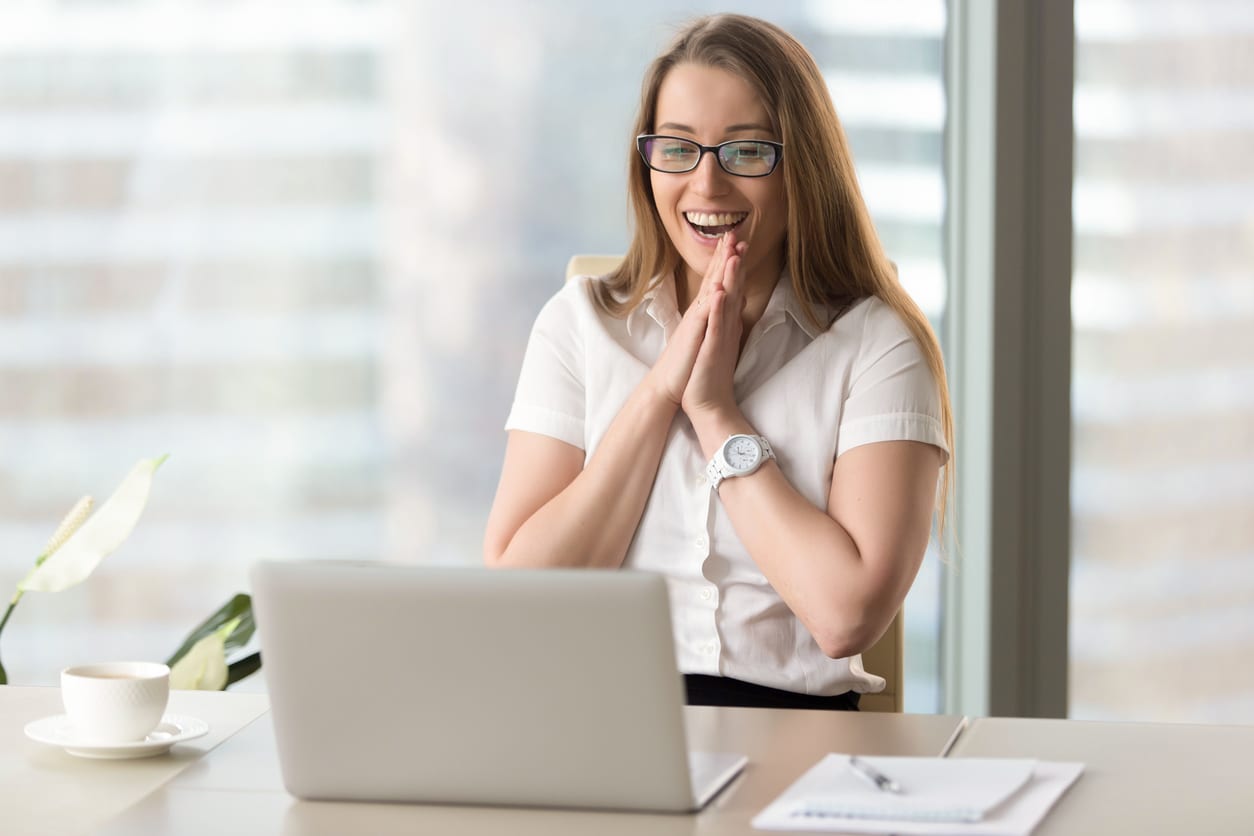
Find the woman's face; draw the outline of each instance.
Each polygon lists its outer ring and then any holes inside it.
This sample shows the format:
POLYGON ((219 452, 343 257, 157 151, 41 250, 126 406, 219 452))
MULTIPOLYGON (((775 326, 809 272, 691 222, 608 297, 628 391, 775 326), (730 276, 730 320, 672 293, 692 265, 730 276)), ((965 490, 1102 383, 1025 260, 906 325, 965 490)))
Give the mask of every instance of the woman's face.
MULTIPOLYGON (((748 287, 773 286, 782 268, 788 214, 781 162, 771 174, 763 177, 746 177, 729 174, 720 167, 713 153, 706 153, 695 170, 684 173, 650 171, 653 194, 661 221, 682 259, 689 288, 695 290, 704 274, 721 235, 701 231, 703 227, 733 225, 737 240, 749 244, 741 267, 748 287)), ((659 88, 653 133, 688 138, 708 147, 736 139, 761 139, 782 141, 771 126, 770 113, 747 81, 723 69, 684 63, 671 68, 659 88)))

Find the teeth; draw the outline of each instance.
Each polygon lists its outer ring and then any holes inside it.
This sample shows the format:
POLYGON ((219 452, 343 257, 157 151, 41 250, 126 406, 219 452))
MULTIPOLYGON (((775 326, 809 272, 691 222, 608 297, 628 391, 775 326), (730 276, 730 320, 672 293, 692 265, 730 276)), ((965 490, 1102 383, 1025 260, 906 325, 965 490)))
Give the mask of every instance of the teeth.
POLYGON ((693 225, 708 227, 731 225, 739 222, 747 216, 746 212, 730 213, 685 212, 685 216, 693 225))

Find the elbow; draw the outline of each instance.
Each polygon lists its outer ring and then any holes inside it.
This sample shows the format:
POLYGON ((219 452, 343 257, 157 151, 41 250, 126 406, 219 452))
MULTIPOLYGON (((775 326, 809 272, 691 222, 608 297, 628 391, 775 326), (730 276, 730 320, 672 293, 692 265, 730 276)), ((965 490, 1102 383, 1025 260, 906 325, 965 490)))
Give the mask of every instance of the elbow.
POLYGON ((861 653, 865 648, 860 643, 850 640, 846 637, 834 636, 815 637, 822 652, 829 658, 834 660, 847 658, 861 653))
POLYGON ((501 568, 505 566, 505 553, 508 546, 508 542, 497 542, 496 539, 490 537, 485 539, 482 552, 484 565, 489 568, 501 568))
POLYGON ((869 649, 879 637, 872 626, 864 621, 841 622, 832 623, 810 631, 823 654, 834 660, 847 658, 861 653, 869 649))

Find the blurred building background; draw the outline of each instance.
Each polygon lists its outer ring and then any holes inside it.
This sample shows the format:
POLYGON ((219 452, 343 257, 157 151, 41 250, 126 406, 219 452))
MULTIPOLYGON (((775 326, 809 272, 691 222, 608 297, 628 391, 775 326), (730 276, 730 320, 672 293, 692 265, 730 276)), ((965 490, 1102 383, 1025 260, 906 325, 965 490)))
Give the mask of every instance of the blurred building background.
MULTIPOLYGON (((137 458, 169 453, 137 532, 87 583, 59 594, 27 596, 3 636, 2 657, 13 683, 52 683, 62 665, 87 659, 168 656, 191 626, 240 589, 257 557, 366 558, 444 563, 475 562, 504 447, 503 425, 531 322, 575 252, 622 252, 628 239, 624 174, 642 71, 676 26, 692 15, 733 9, 768 18, 796 34, 820 61, 853 144, 865 196, 903 280, 945 336, 944 248, 945 0, 582 3, 577 0, 496 0, 452 5, 421 0, 7 0, 0 8, 0 595, 23 575, 62 515, 83 492, 103 499, 137 458)), ((1072 716, 1234 721, 1254 720, 1254 397, 1250 323, 1254 303, 1254 6, 1225 0, 1077 0, 1072 638, 1072 716)), ((907 709, 936 711, 942 562, 931 553, 908 602, 907 709)))
POLYGON ((1076 0, 1076 40, 1073 344, 1073 567, 1071 583, 1071 716, 1254 723, 1254 335, 1254 5, 1249 2, 1160 0, 1076 0))
MULTIPOLYGON (((767 17, 795 33, 821 61, 846 123, 872 210, 909 287, 941 326, 945 288, 941 264, 944 5, 935 0, 867 10, 859 4, 794 2, 592 4, 570 0, 450 4, 404 0, 262 2, 17 0, 0 8, 0 587, 15 585, 69 506, 85 491, 103 499, 135 459, 167 452, 148 510, 129 542, 80 587, 25 599, 3 637, 3 660, 14 683, 54 682, 60 666, 84 659, 166 656, 194 624, 246 584, 246 568, 258 557, 338 557, 450 563, 479 562, 482 533, 503 454, 505 419, 530 325, 575 252, 623 252, 628 239, 624 180, 641 75, 676 27, 694 15, 732 9, 767 17)), ((915 707, 935 710, 939 564, 933 555, 909 605, 915 707)))

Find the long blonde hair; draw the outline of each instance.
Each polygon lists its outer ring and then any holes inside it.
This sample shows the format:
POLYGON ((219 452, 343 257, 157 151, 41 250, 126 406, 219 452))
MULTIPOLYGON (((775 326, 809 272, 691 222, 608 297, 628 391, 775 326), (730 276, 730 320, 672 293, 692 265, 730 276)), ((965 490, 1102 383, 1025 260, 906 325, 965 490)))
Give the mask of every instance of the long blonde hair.
MULTIPOLYGON (((858 299, 876 295, 902 318, 916 340, 939 387, 942 426, 951 454, 939 503, 940 532, 943 536, 954 479, 954 427, 941 348, 926 316, 901 285, 876 233, 858 185, 850 150, 823 77, 809 52, 789 34, 769 22, 741 15, 725 14, 699 18, 684 28, 646 72, 633 136, 653 132, 658 96, 663 80, 673 67, 685 63, 724 69, 750 82, 766 106, 785 149, 781 166, 788 209, 785 257, 794 292, 810 322, 820 327, 819 310, 842 311, 858 299)), ((633 238, 621 266, 593 286, 596 303, 611 315, 622 316, 639 304, 655 279, 671 274, 681 259, 660 220, 652 191, 650 172, 632 146, 629 156, 628 193, 635 221, 633 238)))

